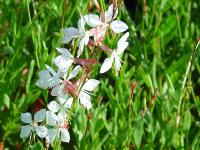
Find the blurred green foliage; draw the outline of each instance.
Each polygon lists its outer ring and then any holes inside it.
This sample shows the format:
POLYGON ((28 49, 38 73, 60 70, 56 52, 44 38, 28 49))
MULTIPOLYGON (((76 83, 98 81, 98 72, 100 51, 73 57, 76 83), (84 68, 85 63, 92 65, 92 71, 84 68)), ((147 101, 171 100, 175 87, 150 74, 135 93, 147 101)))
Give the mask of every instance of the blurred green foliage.
MULTIPOLYGON (((111 71, 103 75, 98 75, 100 66, 95 67, 93 73, 95 78, 101 80, 101 84, 92 101, 93 105, 92 109, 88 111, 80 106, 75 110, 75 116, 72 120, 70 130, 71 140, 69 144, 62 144, 63 147, 73 149, 138 149, 142 150, 161 149, 189 149, 196 150, 200 149, 200 68, 199 49, 195 54, 195 58, 186 85, 186 93, 181 88, 190 57, 200 35, 200 4, 199 0, 142 0, 144 1, 136 0, 133 6, 127 6, 127 9, 122 2, 119 7, 119 18, 128 24, 130 33, 129 42, 129 46, 123 58, 124 61, 122 70, 118 77, 114 75, 111 71), (184 95, 180 109, 180 123, 177 127, 177 114, 180 98, 183 93, 184 95), (131 84, 135 90, 132 98, 131 94, 131 84)), ((20 118, 20 114, 27 111, 33 112, 36 101, 41 100, 45 103, 52 99, 47 92, 35 86, 35 82, 38 78, 38 74, 39 70, 44 69, 45 64, 52 65, 52 60, 57 54, 54 48, 61 46, 60 40, 61 36, 62 20, 62 16, 65 5, 65 0, 5 0, 0 0, 0 117, 0 146, 10 149, 24 148, 31 149, 43 149, 41 141, 32 146, 27 142, 19 138, 20 127, 21 123, 20 118)), ((88 6, 89 0, 79 0, 73 1, 69 0, 65 17, 64 27, 77 26, 77 21, 80 15, 88 12, 88 6)), ((115 43, 120 36, 114 37, 109 35, 104 42, 111 47, 115 47, 115 43)), ((104 0, 98 0, 104 11, 108 6, 104 0)), ((97 12, 94 5, 91 12, 97 12)))

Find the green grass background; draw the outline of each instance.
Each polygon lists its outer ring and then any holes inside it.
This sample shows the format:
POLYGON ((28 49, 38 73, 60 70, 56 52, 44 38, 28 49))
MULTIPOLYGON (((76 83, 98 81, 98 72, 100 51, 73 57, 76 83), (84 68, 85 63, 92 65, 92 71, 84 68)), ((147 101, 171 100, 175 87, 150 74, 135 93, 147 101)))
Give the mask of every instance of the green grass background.
MULTIPOLYGON (((103 75, 99 75, 100 64, 94 68, 92 77, 102 81, 92 100, 93 108, 88 111, 80 106, 75 109, 75 116, 72 120, 70 130, 71 140, 69 144, 61 144, 66 149, 138 149, 144 150, 163 149, 185 149, 200 150, 200 63, 199 50, 196 51, 192 67, 187 77, 187 83, 184 89, 181 88, 189 61, 198 39, 200 36, 200 0, 135 0, 134 9, 128 10, 122 2, 119 7, 119 18, 128 24, 130 34, 129 41, 129 45, 123 57, 123 62, 122 70, 117 78, 113 70, 103 75), (134 81, 137 83, 133 97, 131 97, 131 86, 134 81), (180 124, 177 127, 177 113, 180 105, 180 124), (182 103, 179 105, 182 96, 182 103)), ((47 91, 42 90, 35 85, 40 70, 45 68, 45 63, 53 66, 52 60, 57 54, 55 47, 63 46, 60 42, 61 35, 61 22, 65 4, 65 0, 1 0, 0 3, 0 146, 10 149, 42 149, 43 142, 32 144, 19 138, 20 129, 21 123, 20 118, 20 114, 27 111, 33 111, 35 103, 39 99, 47 104, 49 99, 47 91)), ((69 0, 65 18, 64 27, 75 26, 76 28, 80 14, 87 14, 89 0, 69 0)), ((111 34, 106 37, 105 43, 110 47, 114 48, 121 35, 114 36, 111 34)), ((104 0, 99 0, 102 9, 106 10, 108 6, 104 0)), ((92 12, 97 13, 95 7, 93 7, 92 12)), ((61 149, 57 145, 54 149, 61 149)))

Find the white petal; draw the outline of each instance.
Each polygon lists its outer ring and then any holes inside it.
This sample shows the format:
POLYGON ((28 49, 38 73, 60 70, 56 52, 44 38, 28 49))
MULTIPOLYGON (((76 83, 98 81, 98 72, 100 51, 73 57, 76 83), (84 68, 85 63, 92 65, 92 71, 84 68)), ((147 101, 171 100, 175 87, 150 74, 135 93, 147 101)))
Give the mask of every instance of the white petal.
POLYGON ((41 88, 43 89, 47 89, 49 85, 49 83, 47 82, 51 77, 51 76, 48 70, 43 70, 39 72, 39 75, 40 79, 36 81, 36 85, 41 88))
POLYGON ((54 62, 54 63, 59 69, 60 70, 63 72, 67 72, 69 68, 72 64, 74 61, 74 59, 70 57, 68 57, 64 55, 60 55, 56 57, 53 62, 54 62))
POLYGON ((54 69, 49 66, 45 64, 46 67, 49 72, 54 76, 56 76, 56 71, 55 73, 54 69))
POLYGON ((57 51, 63 55, 68 57, 72 57, 73 59, 73 56, 68 49, 64 48, 56 48, 57 51))
POLYGON ((64 31, 64 36, 62 40, 62 43, 66 44, 70 42, 73 38, 73 36, 77 35, 78 33, 78 29, 73 27, 68 27, 70 28, 65 28, 64 31))
POLYGON ((51 91, 51 95, 54 96, 59 96, 64 94, 64 84, 60 84, 62 85, 58 85, 54 87, 51 91))
POLYGON ((32 122, 32 117, 30 113, 22 113, 21 116, 21 120, 22 122, 31 124, 32 122))
POLYGON ((45 138, 47 135, 47 131, 48 131, 46 127, 44 126, 38 126, 34 127, 36 128, 36 134, 41 138, 45 138))
POLYGON ((110 26, 111 29, 116 33, 120 33, 125 31, 129 28, 128 27, 124 22, 119 20, 116 20, 112 22, 110 26))
POLYGON ((85 39, 83 38, 82 38, 79 43, 79 49, 77 55, 77 57, 80 57, 83 51, 85 43, 85 39))
POLYGON ((129 36, 129 32, 127 32, 119 39, 118 44, 119 45, 122 43, 126 42, 129 36))
POLYGON ((80 103, 88 109, 92 108, 91 99, 90 95, 86 93, 83 91, 81 93, 80 91, 79 100, 80 98, 80 103))
POLYGON ((78 21, 78 27, 79 33, 84 33, 85 31, 85 22, 81 14, 81 17, 78 21))
POLYGON ((127 48, 128 44, 127 39, 129 35, 129 32, 128 32, 122 36, 118 42, 117 47, 118 47, 117 50, 117 54, 119 55, 127 48))
POLYGON ((48 86, 49 87, 51 88, 61 83, 62 81, 58 76, 55 76, 51 77, 51 78, 47 80, 48 86))
POLYGON ((70 73, 68 79, 69 80, 77 76, 77 75, 81 70, 82 69, 80 65, 76 66, 70 73))
POLYGON ((110 58, 106 58, 103 63, 100 70, 100 73, 104 73, 108 71, 112 66, 113 61, 113 57, 108 57, 110 58))
POLYGON ((60 108, 60 105, 55 101, 51 101, 47 106, 49 110, 53 112, 54 113, 58 112, 60 108))
POLYGON ((67 116, 63 115, 64 114, 59 112, 57 116, 58 118, 58 125, 60 126, 64 126, 66 121, 66 118, 65 117, 67 116))
POLYGON ((84 44, 87 45, 88 45, 89 39, 89 33, 90 32, 86 31, 84 37, 84 44))
POLYGON ((43 70, 39 72, 39 76, 40 78, 44 78, 47 79, 51 77, 50 73, 48 72, 50 71, 44 70, 43 70))
POLYGON ((36 83, 37 86, 43 89, 47 89, 49 86, 49 82, 48 84, 47 80, 45 80, 41 78, 42 79, 37 80, 36 83))
POLYGON ((62 105, 67 101, 68 95, 62 95, 57 97, 58 102, 62 105))
POLYGON ((118 55, 116 55, 115 58, 115 68, 117 73, 120 71, 121 65, 120 59, 118 55))
POLYGON ((105 22, 112 21, 110 20, 115 19, 118 13, 118 8, 116 8, 114 17, 113 14, 113 4, 111 4, 108 9, 109 10, 105 11, 105 22), (112 17, 113 17, 113 18, 112 19, 112 17))
POLYGON ((46 115, 46 109, 41 109, 41 110, 35 113, 34 117, 34 121, 37 122, 41 122, 45 119, 46 115))
POLYGON ((50 111, 47 111, 46 116, 47 125, 56 126, 57 126, 57 123, 58 119, 57 115, 50 111))
POLYGON ((72 105, 73 101, 73 98, 72 97, 68 99, 64 105, 65 108, 70 109, 72 105))
POLYGON ((61 134, 61 141, 69 143, 70 139, 70 136, 68 130, 64 128, 60 128, 61 134))
POLYGON ((20 138, 26 138, 30 135, 32 128, 32 126, 28 125, 24 126, 21 126, 20 138))
POLYGON ((82 90, 92 91, 99 85, 100 81, 98 80, 93 79, 89 79, 89 81, 88 79, 84 85, 83 84, 82 90))
POLYGON ((95 27, 101 25, 102 25, 102 23, 98 15, 92 14, 87 14, 89 15, 85 15, 84 18, 87 24, 91 27, 95 27))
POLYGON ((48 137, 50 141, 50 143, 54 143, 53 142, 55 139, 58 133, 58 129, 56 128, 50 128, 52 129, 48 129, 48 137))

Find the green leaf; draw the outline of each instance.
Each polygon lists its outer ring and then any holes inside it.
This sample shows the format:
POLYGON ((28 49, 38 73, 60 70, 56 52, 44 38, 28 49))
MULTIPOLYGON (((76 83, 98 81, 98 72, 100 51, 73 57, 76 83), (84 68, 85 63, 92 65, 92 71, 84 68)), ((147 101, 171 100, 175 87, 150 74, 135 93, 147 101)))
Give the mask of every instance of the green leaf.
POLYGON ((95 125, 94 129, 95 133, 97 133, 103 129, 104 125, 104 120, 102 119, 98 119, 95 125))
POLYGON ((137 123, 136 121, 136 123, 133 134, 134 141, 136 145, 137 148, 139 149, 141 142, 143 134, 143 128, 144 122, 141 118, 140 121, 139 119, 137 123))
POLYGON ((186 110, 184 114, 183 125, 183 129, 187 131, 189 131, 191 124, 191 114, 189 110, 187 110, 187 112, 186 110))
POLYGON ((5 106, 9 109, 10 107, 10 100, 9 96, 5 93, 3 96, 3 102, 5 106))

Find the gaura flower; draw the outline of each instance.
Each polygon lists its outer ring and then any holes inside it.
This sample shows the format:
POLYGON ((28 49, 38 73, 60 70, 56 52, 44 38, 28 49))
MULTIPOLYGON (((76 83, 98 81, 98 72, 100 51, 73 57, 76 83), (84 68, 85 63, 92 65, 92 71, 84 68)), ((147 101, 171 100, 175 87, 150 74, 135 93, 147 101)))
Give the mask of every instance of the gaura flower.
POLYGON ((77 57, 81 57, 80 56, 82 53, 85 45, 87 45, 89 41, 89 31, 86 31, 85 28, 85 22, 81 14, 81 17, 78 22, 78 29, 73 27, 65 28, 64 31, 64 36, 62 40, 63 43, 65 44, 69 43, 72 39, 78 39, 79 51, 78 49, 77 57))
POLYGON ((128 45, 127 39, 129 35, 129 32, 126 33, 126 34, 122 36, 118 42, 117 47, 117 49, 113 50, 113 51, 110 57, 106 58, 103 63, 100 70, 100 73, 104 73, 108 71, 112 66, 113 62, 116 64, 114 64, 116 72, 118 73, 120 71, 121 65, 121 61, 120 56, 124 51, 127 47, 128 45))
MULTIPOLYGON (((40 71, 39 75, 40 79, 36 82, 36 85, 44 89, 51 88, 51 95, 54 96, 62 96, 66 94, 66 92, 71 92, 72 96, 74 93, 72 93, 74 88, 72 82, 69 81, 74 78, 75 78, 81 69, 81 66, 77 66, 70 72, 68 77, 66 79, 66 75, 65 75, 59 71, 57 72, 54 71, 54 69, 47 65, 46 66, 47 70, 44 70, 40 71)), ((66 72, 65 74, 67 74, 66 72)))
POLYGON ((57 85, 52 88, 51 93, 52 96, 62 97, 62 96, 66 95, 67 92, 71 94, 72 96, 76 95, 76 93, 74 85, 70 80, 76 77, 81 70, 82 69, 80 65, 79 65, 75 67, 74 67, 72 71, 69 73, 68 77, 64 76, 63 75, 63 79, 61 79, 61 82, 57 85))
POLYGON ((74 57, 73 56, 69 51, 68 49, 64 48, 56 48, 56 50, 60 53, 62 54, 58 56, 54 59, 54 64, 58 67, 61 72, 66 73, 71 65, 72 65, 74 61, 74 57))
POLYGON ((64 97, 57 97, 57 101, 54 101, 56 100, 50 102, 47 106, 48 109, 54 113, 58 113, 56 112, 62 113, 65 117, 67 114, 67 113, 71 107, 72 105, 73 99, 72 97, 68 98, 66 96, 64 97))
POLYGON ((36 81, 36 85, 41 88, 44 89, 51 88, 57 85, 61 82, 60 75, 61 75, 60 72, 55 72, 54 69, 47 65, 46 66, 47 70, 43 70, 39 72, 39 78, 40 76, 39 80, 36 81))
POLYGON ((41 138, 42 138, 46 137, 47 133, 47 128, 45 126, 41 126, 37 124, 43 121, 44 121, 44 120, 46 116, 46 111, 45 109, 41 109, 41 110, 35 113, 34 118, 32 121, 32 117, 30 113, 22 113, 21 116, 21 121, 28 124, 29 125, 22 126, 21 129, 20 138, 26 138, 30 136, 31 132, 36 132, 37 135, 41 138))
POLYGON ((113 5, 114 4, 110 5, 107 11, 105 11, 104 15, 100 17, 98 15, 92 14, 85 15, 84 18, 87 24, 91 27, 93 27, 90 31, 90 35, 95 37, 94 38, 94 39, 97 43, 102 41, 105 35, 106 31, 110 28, 113 32, 118 33, 120 33, 125 31, 129 28, 128 27, 123 21, 119 20, 113 20, 117 17, 118 11, 117 7, 115 11, 114 10, 113 5))
POLYGON ((88 109, 90 109, 92 107, 90 93, 91 92, 99 85, 100 81, 94 79, 90 79, 86 81, 82 87, 79 94, 79 97, 78 97, 80 101, 80 103, 88 109))
POLYGON ((51 128, 48 129, 48 135, 46 136, 46 140, 50 142, 50 144, 51 142, 52 144, 55 139, 57 135, 59 139, 60 138, 62 139, 60 140, 64 142, 68 142, 70 141, 70 137, 67 127, 67 125, 65 117, 60 113, 57 114, 59 115, 57 115, 50 111, 47 111, 47 117, 46 115, 47 122, 47 126, 48 124, 51 128))

